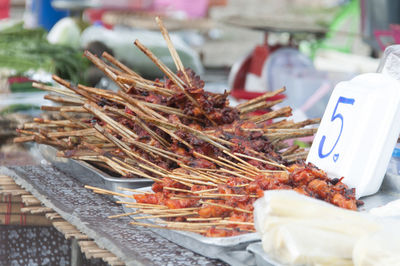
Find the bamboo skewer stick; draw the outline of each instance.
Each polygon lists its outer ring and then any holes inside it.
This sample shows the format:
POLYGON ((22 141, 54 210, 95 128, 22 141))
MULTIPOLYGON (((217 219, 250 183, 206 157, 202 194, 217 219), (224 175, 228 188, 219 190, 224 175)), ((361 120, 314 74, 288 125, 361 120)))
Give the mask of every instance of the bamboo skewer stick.
POLYGON ((196 180, 180 177, 172 174, 167 177, 170 177, 172 179, 174 179, 178 181, 184 181, 194 184, 204 185, 213 186, 217 187, 218 185, 214 183, 209 182, 205 182, 197 180, 196 180))
POLYGON ((39 135, 39 133, 37 132, 31 131, 20 129, 16 129, 17 132, 22 134, 31 135, 39 135))
POLYGON ((254 123, 259 123, 272 119, 280 117, 287 117, 292 115, 292 110, 291 108, 287 106, 288 107, 284 107, 275 111, 272 111, 263 115, 254 117, 249 119, 251 121, 256 122, 254 123))
POLYGON ((262 162, 266 164, 267 164, 281 168, 286 169, 287 169, 287 167, 281 164, 280 164, 273 162, 269 161, 254 157, 243 154, 237 153, 235 153, 235 155, 246 158, 251 159, 262 162))
POLYGON ((177 115, 177 116, 189 119, 195 120, 200 122, 202 120, 198 118, 184 114, 182 110, 180 109, 170 107, 162 105, 147 102, 143 102, 143 105, 147 106, 153 109, 164 112, 164 113, 173 114, 177 115))
POLYGON ((201 208, 199 207, 187 207, 189 208, 171 209, 166 208, 164 209, 158 209, 150 210, 152 209, 141 210, 141 213, 148 214, 162 214, 173 213, 177 213, 193 211, 197 211, 201 208))
POLYGON ((237 156, 227 151, 222 151, 226 154, 230 156, 240 162, 247 166, 247 169, 251 169, 250 171, 255 173, 256 175, 259 171, 259 169, 258 168, 243 160, 237 156))
POLYGON ((254 223, 253 222, 249 222, 235 221, 225 220, 221 220, 220 223, 223 224, 236 224, 245 225, 254 226, 254 223))
POLYGON ((33 135, 29 135, 31 136, 26 136, 16 137, 13 139, 13 143, 20 143, 33 141, 35 140, 35 136, 33 135))
POLYGON ((119 61, 107 52, 103 52, 102 55, 102 57, 106 58, 108 61, 122 70, 131 75, 140 79, 144 80, 143 78, 131 69, 119 61))
POLYGON ((317 129, 306 129, 302 130, 291 132, 268 133, 264 134, 263 135, 267 137, 271 140, 279 139, 280 141, 282 140, 301 137, 310 136, 314 135, 317 131, 317 129))
POLYGON ((268 125, 263 125, 264 129, 278 129, 293 128, 295 124, 292 120, 288 120, 284 119, 276 122, 274 122, 268 125))
MULTIPOLYGON (((208 160, 213 162, 219 165, 227 167, 239 172, 241 172, 245 174, 249 174, 246 171, 239 168, 235 165, 232 165, 230 161, 227 161, 224 157, 223 159, 225 162, 220 161, 222 157, 219 157, 220 160, 217 160, 213 158, 200 154, 196 152, 193 152, 194 155, 208 160)), ((241 177, 245 178, 246 179, 250 179, 248 180, 253 181, 255 180, 251 178, 246 176, 241 175, 241 177)))
POLYGON ((108 216, 109 219, 118 218, 128 216, 135 215, 141 213, 140 211, 135 211, 137 212, 132 212, 120 214, 116 215, 108 216))
POLYGON ((168 89, 163 88, 158 86, 151 85, 147 83, 142 83, 143 80, 139 80, 131 77, 123 76, 116 76, 116 80, 119 82, 135 86, 136 89, 141 89, 157 93, 164 96, 170 96, 174 94, 174 92, 168 89))
MULTIPOLYGON (((73 131, 56 132, 52 132, 48 133, 48 136, 51 138, 55 138, 73 136, 79 136, 94 135, 99 133, 93 128, 88 128, 90 129, 72 130, 73 131)), ((101 134, 100 137, 102 137, 101 134)))
POLYGON ((56 75, 52 75, 53 80, 54 80, 65 87, 72 91, 78 95, 83 97, 94 102, 97 102, 98 98, 94 95, 86 93, 86 92, 81 90, 77 87, 73 85, 69 82, 61 78, 56 75))
POLYGON ((294 127, 297 128, 302 128, 302 127, 315 124, 319 124, 321 122, 321 118, 317 118, 313 119, 310 119, 300 122, 294 124, 294 127))
POLYGON ((175 217, 185 216, 198 214, 197 213, 197 212, 183 212, 185 213, 181 213, 163 214, 155 215, 145 216, 141 216, 133 218, 136 220, 143 219, 166 218, 175 217))
POLYGON ((177 70, 182 72, 185 78, 187 84, 190 88, 192 85, 189 78, 190 77, 188 77, 182 62, 171 40, 168 32, 161 19, 157 16, 155 19, 166 42, 168 48, 176 66, 177 70))
POLYGON ((29 122, 24 124, 23 127, 25 129, 37 129, 42 127, 51 128, 67 127, 72 128, 84 128, 79 124, 75 123, 69 120, 52 120, 38 119, 34 119, 34 122, 29 122))
POLYGON ((49 111, 66 112, 70 112, 83 113, 87 113, 87 109, 86 111, 82 106, 47 106, 43 105, 42 107, 41 105, 41 110, 45 111, 49 111))
POLYGON ((148 192, 136 189, 122 187, 118 187, 119 190, 127 191, 132 192, 144 194, 153 194, 152 192, 148 192))
POLYGON ((215 126, 217 126, 217 125, 207 114, 201 107, 199 103, 186 91, 182 84, 182 83, 178 77, 169 70, 167 66, 166 66, 148 49, 144 46, 137 40, 135 40, 134 44, 153 61, 168 77, 180 90, 189 100, 193 102, 193 103, 211 123, 215 126))
POLYGON ((90 87, 79 84, 78 83, 78 88, 87 92, 88 93, 96 95, 100 97, 102 97, 111 101, 112 101, 116 102, 120 104, 124 104, 125 103, 123 99, 117 94, 115 92, 103 89, 95 88, 90 87))
POLYGON ((219 189, 217 188, 211 188, 213 189, 209 189, 197 191, 192 192, 195 194, 199 194, 207 192, 217 191, 219 189))
MULTIPOLYGON (((78 119, 72 117, 68 114, 64 112, 60 112, 59 114, 64 118, 68 120, 75 125, 80 126, 82 128, 89 128, 90 126, 82 121, 81 121, 78 119)), ((102 139, 104 139, 103 137, 102 139)))
POLYGON ((129 90, 129 87, 116 80, 117 74, 122 74, 122 72, 109 66, 90 52, 86 50, 83 55, 87 58, 97 67, 119 86, 122 90, 126 91, 129 90))
POLYGON ((183 168, 189 169, 189 171, 204 178, 206 180, 208 180, 217 184, 222 184, 226 182, 227 180, 228 179, 224 176, 219 175, 215 173, 212 173, 212 174, 204 172, 198 171, 195 169, 187 166, 181 165, 182 169, 183 168))
POLYGON ((161 221, 158 221, 159 224, 174 225, 178 227, 186 228, 201 227, 209 227, 219 225, 221 224, 219 222, 197 223, 179 222, 172 222, 160 220, 161 221))
POLYGON ((213 139, 218 139, 220 142, 232 144, 232 143, 223 140, 218 138, 212 137, 202 132, 182 124, 174 124, 157 120, 156 119, 147 117, 148 118, 144 118, 144 120, 151 122, 159 126, 160 126, 175 130, 180 129, 193 134, 203 140, 222 150, 226 150, 229 148, 227 148, 213 139))
MULTIPOLYGON (((120 204, 122 204, 129 208, 151 209, 168 209, 168 207, 161 205, 152 204, 142 203, 128 202, 118 201, 115 203, 120 204)), ((143 211, 142 209, 141 211, 143 211)))
POLYGON ((190 193, 194 193, 190 190, 182 189, 170 187, 165 187, 162 189, 173 191, 183 192, 190 193))
MULTIPOLYGON (((168 174, 169 172, 163 168, 147 160, 141 156, 131 151, 126 151, 125 149, 125 152, 129 154, 130 157, 135 159, 136 160, 140 161, 150 166, 155 169, 157 169, 157 171, 162 173, 164 174, 168 174)), ((127 157, 128 162, 129 164, 129 160, 127 157)))
POLYGON ((166 147, 170 147, 170 143, 168 142, 156 133, 151 129, 138 117, 136 117, 121 110, 116 108, 106 106, 108 107, 104 108, 127 118, 131 120, 137 124, 143 129, 146 131, 155 139, 161 144, 166 147))
POLYGON ((81 99, 82 101, 82 97, 76 94, 72 91, 67 89, 59 88, 54 87, 45 85, 40 83, 34 82, 32 83, 32 87, 48 91, 53 92, 67 96, 74 98, 81 99))
POLYGON ((140 102, 134 99, 127 94, 119 90, 118 95, 128 102, 124 104, 126 105, 126 106, 137 114, 143 119, 144 117, 148 116, 152 118, 156 118, 163 121, 167 122, 169 120, 164 117, 158 113, 147 107, 142 105, 140 102))
POLYGON ((44 96, 44 99, 50 100, 54 102, 57 102, 65 104, 83 104, 83 100, 82 100, 75 98, 71 98, 73 97, 68 98, 57 96, 49 94, 44 96))
POLYGON ((190 218, 190 217, 185 219, 188 221, 197 221, 195 222, 200 221, 218 221, 224 219, 221 217, 216 217, 204 218, 200 217, 190 218))
POLYGON ((83 107, 99 118, 106 122, 109 125, 115 130, 122 135, 129 138, 137 138, 137 135, 130 130, 126 127, 122 125, 115 121, 104 113, 96 104, 88 102, 83 107))
POLYGON ((271 107, 279 103, 283 102, 283 99, 279 100, 278 100, 270 102, 262 102, 258 103, 248 106, 244 107, 240 109, 240 114, 242 115, 262 109, 266 109, 271 107))
MULTIPOLYGON (((97 130, 102 134, 108 139, 115 144, 120 148, 129 156, 134 159, 135 159, 135 157, 134 153, 130 152, 130 148, 123 142, 122 142, 110 134, 104 131, 106 130, 99 125, 97 124, 93 127, 97 130)), ((166 158, 174 160, 174 158, 169 157, 164 154, 160 153, 158 154, 166 158)), ((143 176, 146 177, 158 182, 161 180, 153 178, 147 175, 143 176)), ((153 150, 152 150, 152 152, 158 152, 153 150)), ((146 151, 147 151, 146 147, 145 150, 146 151)))
POLYGON ((257 195, 253 195, 249 194, 251 195, 239 194, 229 194, 207 193, 203 193, 205 194, 200 194, 204 196, 217 197, 242 197, 246 196, 251 197, 258 197, 257 195))
POLYGON ((100 188, 88 185, 85 185, 84 188, 89 189, 95 191, 97 191, 108 194, 109 195, 121 196, 122 197, 133 198, 132 196, 121 193, 116 192, 100 188))
POLYGON ((205 202, 201 200, 199 202, 203 204, 206 204, 220 207, 236 211, 241 212, 249 213, 253 213, 252 211, 246 210, 240 208, 232 207, 228 205, 221 204, 210 202, 205 202))
MULTIPOLYGON (((233 162, 223 157, 219 156, 218 159, 225 162, 231 166, 230 168, 235 170, 236 171, 240 172, 246 175, 257 176, 259 173, 259 171, 254 171, 254 170, 250 168, 245 166, 241 166, 241 165, 237 163, 233 163, 233 162)), ((254 181, 254 179, 250 178, 249 179, 249 180, 254 181)), ((222 171, 222 168, 221 169, 222 171)))
POLYGON ((240 174, 236 172, 232 171, 222 168, 221 171, 226 172, 224 173, 228 173, 232 175, 237 176, 237 177, 246 179, 250 181, 255 181, 255 179, 248 177, 242 174, 240 174))
POLYGON ((289 155, 283 156, 283 159, 287 160, 288 162, 292 162, 296 161, 300 159, 306 159, 308 155, 309 151, 304 151, 302 152, 294 153, 289 155))
POLYGON ((284 92, 287 89, 284 87, 275 91, 269 92, 268 92, 260 96, 246 102, 238 105, 237 107, 238 109, 242 109, 251 105, 258 103, 258 102, 266 100, 266 99, 277 95, 284 92))

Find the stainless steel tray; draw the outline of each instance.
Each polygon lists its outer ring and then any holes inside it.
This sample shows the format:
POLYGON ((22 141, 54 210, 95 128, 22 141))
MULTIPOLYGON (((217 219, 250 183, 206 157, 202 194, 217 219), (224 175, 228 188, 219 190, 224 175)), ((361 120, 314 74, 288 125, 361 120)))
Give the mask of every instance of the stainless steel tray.
POLYGON ((56 156, 58 150, 48 145, 41 144, 37 144, 32 148, 38 150, 41 156, 61 171, 70 175, 82 183, 86 185, 101 187, 109 190, 121 192, 117 187, 134 188, 149 187, 154 181, 144 178, 127 178, 113 177, 97 168, 85 162, 56 156))
POLYGON ((400 176, 386 173, 382 184, 379 190, 376 194, 369 196, 360 198, 360 200, 364 201, 364 205, 359 208, 360 211, 368 211, 373 208, 382 206, 392 201, 400 198, 400 176))
POLYGON ((251 253, 254 254, 255 260, 255 264, 258 266, 265 266, 282 265, 271 258, 264 252, 261 241, 256 243, 253 243, 248 246, 246 250, 251 253))
MULTIPOLYGON (((175 230, 152 228, 150 227, 149 229, 168 240, 204 256, 211 258, 216 258, 228 263, 231 265, 254 265, 254 256, 246 251, 246 247, 251 243, 260 241, 259 233, 250 233, 237 236, 227 237, 206 237, 195 233, 175 230)), ((151 187, 141 188, 142 192, 147 192, 151 191, 151 187)), ((124 207, 124 211, 128 213, 133 211, 133 209, 124 207)), ((129 198, 123 198, 124 201, 129 201, 129 198)), ((147 222, 152 223, 152 221, 143 219, 147 222)), ((128 193, 132 195, 136 193, 128 193)))

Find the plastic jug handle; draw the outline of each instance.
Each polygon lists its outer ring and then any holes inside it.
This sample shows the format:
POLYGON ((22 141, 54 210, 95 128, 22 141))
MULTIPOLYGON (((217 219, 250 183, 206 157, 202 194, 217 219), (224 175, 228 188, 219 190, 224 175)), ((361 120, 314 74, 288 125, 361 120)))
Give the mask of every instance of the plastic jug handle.
POLYGON ((393 78, 400 81, 400 73, 399 69, 400 63, 400 45, 391 45, 386 48, 384 52, 383 56, 378 67, 377 72, 380 73, 391 76, 393 78))

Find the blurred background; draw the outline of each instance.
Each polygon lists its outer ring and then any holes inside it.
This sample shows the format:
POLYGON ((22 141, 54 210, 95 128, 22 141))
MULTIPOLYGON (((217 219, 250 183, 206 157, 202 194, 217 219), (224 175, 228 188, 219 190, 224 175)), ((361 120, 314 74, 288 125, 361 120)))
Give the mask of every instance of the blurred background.
POLYGON ((161 16, 170 32, 172 40, 186 67, 192 68, 205 82, 207 90, 218 92, 231 91, 230 103, 234 105, 241 101, 255 97, 264 92, 286 87, 286 100, 282 105, 290 105, 294 110, 294 120, 321 117, 333 88, 338 82, 348 80, 361 73, 376 71, 382 52, 386 46, 400 42, 400 2, 393 0, 247 0, 199 0, 195 1, 175 0, 90 0, 86 1, 66 0, 0 0, 0 124, 0 164, 15 164, 27 161, 12 143, 16 127, 31 117, 41 115, 40 106, 54 104, 42 98, 44 94, 31 86, 32 80, 54 85, 50 75, 54 73, 73 82, 110 89, 117 88, 81 55, 85 48, 99 56, 105 50, 146 78, 163 78, 161 71, 132 44, 136 38, 149 48, 165 63, 173 69, 175 68, 165 43, 154 20, 155 15, 161 16))

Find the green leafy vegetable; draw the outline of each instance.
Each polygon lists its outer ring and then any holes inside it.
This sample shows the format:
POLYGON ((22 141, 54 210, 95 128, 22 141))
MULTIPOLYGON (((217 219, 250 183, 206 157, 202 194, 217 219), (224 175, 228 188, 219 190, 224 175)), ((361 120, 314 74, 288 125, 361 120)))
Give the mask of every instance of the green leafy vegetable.
POLYGON ((65 79, 68 79, 75 82, 85 83, 83 79, 83 74, 89 65, 87 59, 83 57, 81 51, 67 46, 51 44, 46 40, 46 31, 42 29, 24 29, 21 23, 5 29, 0 32, 0 67, 14 69, 20 74, 31 69, 42 69, 58 75, 65 79))

